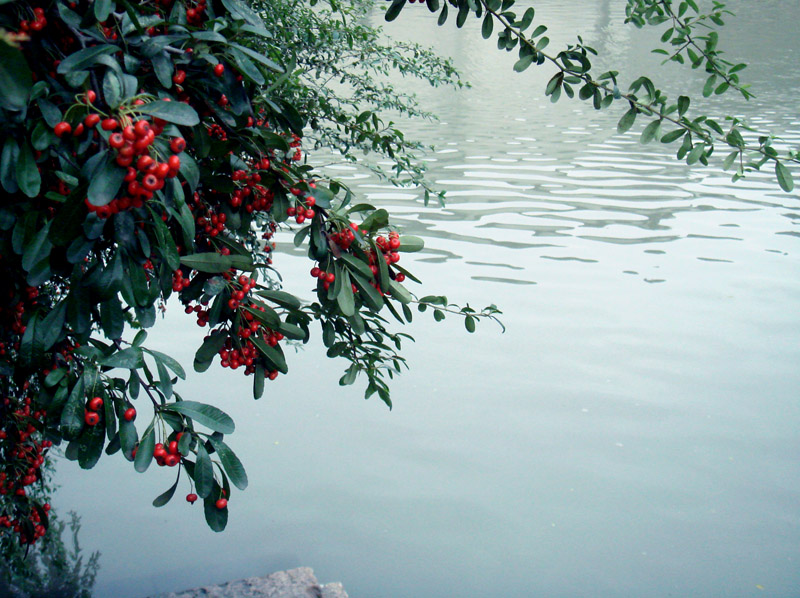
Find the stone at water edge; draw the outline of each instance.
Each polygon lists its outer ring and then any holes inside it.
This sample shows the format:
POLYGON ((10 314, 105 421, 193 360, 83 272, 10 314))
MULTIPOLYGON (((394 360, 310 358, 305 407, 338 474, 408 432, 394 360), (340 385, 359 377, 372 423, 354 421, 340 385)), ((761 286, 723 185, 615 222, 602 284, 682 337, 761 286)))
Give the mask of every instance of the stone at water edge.
POLYGON ((159 594, 150 598, 349 598, 341 583, 319 584, 311 568, 307 567, 302 567, 286 571, 277 572, 264 577, 253 577, 230 582, 224 584, 202 587, 184 591, 159 594))

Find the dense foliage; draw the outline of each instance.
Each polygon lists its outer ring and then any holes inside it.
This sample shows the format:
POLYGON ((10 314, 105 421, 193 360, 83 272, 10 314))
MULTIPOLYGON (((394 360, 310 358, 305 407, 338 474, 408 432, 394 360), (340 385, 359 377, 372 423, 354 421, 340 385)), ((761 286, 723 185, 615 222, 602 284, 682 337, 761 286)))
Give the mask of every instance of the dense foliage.
MULTIPOLYGON (((592 69, 592 57, 598 53, 578 36, 575 43, 557 52, 550 51, 546 24, 535 25, 535 8, 529 7, 520 15, 514 11, 515 0, 427 0, 428 10, 438 13, 438 24, 443 25, 455 14, 456 25, 461 28, 469 17, 482 19, 481 30, 483 38, 488 39, 495 35, 498 49, 509 52, 518 51, 518 59, 513 68, 520 73, 532 66, 547 66, 555 71, 543 92, 555 103, 563 96, 592 102, 594 108, 600 110, 621 102, 627 107, 618 124, 620 134, 630 130, 639 116, 650 119, 640 134, 642 144, 658 140, 666 144, 681 142, 675 155, 689 165, 697 163, 708 165, 713 153, 720 147, 728 149, 722 163, 724 170, 732 170, 735 181, 767 165, 772 167, 780 187, 788 193, 795 189, 790 167, 800 166, 800 148, 791 148, 775 135, 757 131, 735 115, 713 118, 704 114, 690 115, 691 98, 687 94, 671 100, 647 75, 638 77, 630 83, 627 92, 621 90, 618 70, 611 70, 595 75, 592 69)), ((740 81, 740 74, 747 66, 743 63, 730 63, 719 48, 719 29, 732 13, 723 1, 711 0, 709 10, 701 10, 696 0, 626 0, 626 22, 641 28, 646 26, 659 27, 659 46, 652 51, 672 62, 703 70, 708 74, 700 94, 706 98, 735 89, 746 99, 753 97, 747 86, 740 81)), ((408 0, 393 0, 386 13, 386 20, 396 19, 408 0)))
MULTIPOLYGON (((119 454, 142 473, 152 464, 178 468, 175 483, 153 503, 160 507, 172 498, 185 471, 190 503, 202 498, 206 521, 216 532, 225 528, 232 485, 243 490, 248 483, 244 468, 225 440, 235 423, 218 407, 179 397, 173 386, 186 372, 173 358, 145 347, 146 332, 173 293, 196 323, 209 331, 193 363, 201 373, 215 360, 252 378, 254 398, 262 396, 268 383, 290 369, 281 346, 285 339, 307 342, 317 321, 329 355, 349 362, 340 384, 352 384, 360 373, 366 375, 366 398, 376 395, 391 407, 388 380, 405 365, 399 350, 408 335, 391 331, 384 313, 403 323, 411 320, 410 302, 433 307, 437 319, 447 310, 461 313, 470 332, 479 317, 494 317, 494 306, 481 311, 451 306, 443 296, 414 297, 404 284, 417 279, 398 263, 403 252, 421 250, 423 241, 392 229, 387 211, 353 201, 352 192, 335 182, 326 183, 304 162, 303 135, 310 118, 319 143, 337 146, 336 135, 358 148, 372 147, 408 165, 401 134, 372 116, 348 112, 363 96, 339 103, 321 84, 311 85, 304 73, 351 11, 307 29, 330 35, 297 43, 300 19, 320 19, 319 12, 292 13, 292 3, 266 20, 241 0, 130 2, 57 0, 36 7, 26 2, 2 2, 0 25, 7 32, 0 46, 0 117, 5 133, 0 152, 0 266, 5 282, 0 304, 0 532, 3 542, 31 543, 45 534, 48 522, 42 471, 49 448, 64 443, 64 455, 89 470, 104 453, 119 454), (282 288, 272 257, 274 234, 289 221, 298 226, 294 243, 307 245, 317 300, 307 305, 282 288)), ((392 90, 373 83, 364 69, 352 89, 385 96, 392 90)), ((454 74, 446 63, 430 55, 425 69, 443 81, 454 74)), ((377 37, 355 26, 350 46, 364 51, 377 37)), ((350 57, 343 54, 325 67, 345 72, 350 57)), ((408 61, 400 57, 396 68, 407 69, 408 61)))

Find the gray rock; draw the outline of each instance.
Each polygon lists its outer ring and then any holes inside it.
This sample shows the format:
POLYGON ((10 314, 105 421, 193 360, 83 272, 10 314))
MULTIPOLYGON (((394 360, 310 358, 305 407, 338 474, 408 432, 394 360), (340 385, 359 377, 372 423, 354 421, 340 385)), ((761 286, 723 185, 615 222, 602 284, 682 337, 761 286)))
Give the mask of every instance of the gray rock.
POLYGON ((280 571, 264 577, 255 577, 234 581, 219 585, 203 587, 185 591, 160 594, 151 598, 349 598, 341 583, 319 584, 311 568, 302 567, 286 571, 280 571))

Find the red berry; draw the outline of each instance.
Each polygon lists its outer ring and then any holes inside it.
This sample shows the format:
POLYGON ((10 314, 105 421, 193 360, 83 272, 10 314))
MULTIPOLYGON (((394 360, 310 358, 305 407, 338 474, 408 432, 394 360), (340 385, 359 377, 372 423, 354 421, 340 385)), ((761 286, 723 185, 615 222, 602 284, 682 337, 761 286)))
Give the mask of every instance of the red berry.
POLYGON ((154 159, 148 155, 142 155, 137 159, 136 166, 138 170, 144 172, 149 171, 150 167, 155 163, 154 159))
POLYGON ((96 92, 92 90, 88 90, 85 95, 85 96, 87 103, 92 103, 96 100, 97 96, 96 92))
POLYGON ((136 416, 136 412, 135 408, 131 407, 127 409, 126 409, 123 415, 123 417, 126 421, 130 422, 134 420, 136 416))
POLYGON ((134 131, 137 137, 142 138, 146 136, 150 132, 151 128, 150 123, 145 120, 140 120, 135 123, 134 127, 134 131))
POLYGON ((174 454, 167 454, 164 458, 164 464, 169 467, 173 467, 177 465, 180 461, 180 457, 174 454))
POLYGON ((87 411, 85 414, 85 423, 90 426, 94 426, 98 424, 100 420, 100 416, 95 412, 91 411, 87 411))
POLYGON ((186 76, 186 72, 182 70, 177 70, 173 76, 172 81, 177 85, 181 85, 185 80, 186 76))
POLYGON ((88 404, 88 408, 92 411, 98 411, 103 405, 103 399, 100 397, 95 397, 90 400, 88 404))
POLYGON ((217 509, 221 510, 226 508, 228 503, 227 499, 223 498, 219 498, 215 503, 215 505, 217 509))
POLYGON ((101 126, 103 130, 110 131, 115 129, 119 127, 119 122, 115 119, 111 118, 107 118, 102 121, 101 126))
POLYGON ((214 75, 218 77, 220 77, 224 74, 225 68, 223 64, 222 63, 218 63, 218 64, 214 66, 213 71, 214 75))
POLYGON ((184 151, 186 147, 186 142, 184 138, 180 137, 176 137, 171 140, 170 144, 170 148, 172 152, 176 154, 180 153, 184 151))
POLYGON ((168 158, 167 162, 169 166, 170 170, 177 171, 180 169, 181 162, 179 157, 177 155, 173 155, 168 158))
POLYGON ((157 189, 159 185, 159 180, 154 174, 150 173, 145 176, 142 181, 142 186, 149 191, 153 191, 157 189))
POLYGON ((56 136, 60 138, 65 135, 71 133, 72 129, 71 125, 66 122, 59 122, 54 128, 54 132, 56 136))
POLYGON ((109 144, 112 148, 117 149, 121 149, 125 144, 125 139, 121 133, 113 133, 109 138, 109 144))
POLYGON ((198 500, 198 498, 197 494, 193 493, 189 493, 186 497, 186 501, 192 504, 198 500))
POLYGON ((90 113, 85 117, 84 122, 85 126, 89 128, 93 128, 100 122, 101 118, 99 114, 95 113, 90 113))
POLYGON ((166 179, 170 172, 170 168, 169 164, 165 163, 159 163, 152 172, 158 179, 166 179))

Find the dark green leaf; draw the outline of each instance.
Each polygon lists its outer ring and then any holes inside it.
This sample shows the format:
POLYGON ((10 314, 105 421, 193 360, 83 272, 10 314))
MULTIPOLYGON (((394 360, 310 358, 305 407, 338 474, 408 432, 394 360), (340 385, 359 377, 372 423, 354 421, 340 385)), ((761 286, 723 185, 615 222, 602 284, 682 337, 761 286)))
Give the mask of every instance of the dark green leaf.
POLYGON ((153 453, 155 446, 155 435, 153 427, 153 423, 151 423, 146 430, 139 444, 134 461, 134 467, 137 472, 142 473, 147 470, 153 458, 153 453))
POLYGON ((245 490, 248 485, 248 479, 244 468, 240 460, 230 448, 222 440, 212 436, 209 439, 232 483, 241 490, 245 490))
POLYGON ((76 71, 80 71, 100 62, 100 57, 111 54, 119 50, 118 46, 107 44, 103 44, 96 46, 85 48, 74 53, 62 60, 57 69, 58 74, 65 74, 76 71))
POLYGON ((60 424, 62 433, 65 438, 72 439, 77 438, 81 431, 84 425, 85 397, 85 388, 83 378, 79 378, 73 388, 61 413, 60 424))
POLYGON ((172 486, 163 493, 154 499, 152 503, 154 507, 160 507, 166 505, 173 497, 179 482, 179 477, 176 477, 176 479, 172 486))
POLYGON ((26 107, 30 91, 33 84, 31 72, 21 51, 10 45, 3 39, 0 43, 0 107, 10 111, 19 111, 26 107))
POLYGON ((79 464, 82 469, 90 469, 94 467, 99 460, 102 454, 105 441, 105 427, 100 424, 93 426, 86 426, 82 435, 78 440, 78 460, 79 464))
POLYGON ((111 367, 116 367, 126 369, 137 369, 142 367, 143 363, 142 354, 142 350, 137 347, 130 347, 114 353, 100 361, 100 365, 111 367))
POLYGON ((41 186, 41 176, 39 172, 31 146, 27 141, 23 141, 16 167, 16 179, 20 190, 28 197, 33 198, 39 194, 41 186))
POLYGON ((197 494, 203 498, 207 498, 211 493, 214 486, 213 465, 210 457, 203 444, 198 442, 197 449, 197 457, 194 469, 194 478, 197 494))
POLYGON ((235 425, 232 419, 225 413, 216 407, 209 405, 193 401, 182 401, 170 404, 163 408, 167 410, 177 412, 210 429, 225 434, 234 433, 235 425))
MULTIPOLYGON (((220 509, 216 509, 216 504, 217 494, 211 494, 204 499, 204 513, 207 524, 214 532, 222 532, 226 528, 228 517, 228 508, 220 509)), ((215 485, 217 489, 219 488, 215 485)))
POLYGON ((402 10, 406 3, 406 0, 393 0, 392 4, 390 5, 385 14, 385 20, 388 22, 395 20, 402 10))
POLYGON ((179 125, 192 126, 199 124, 200 120, 196 111, 190 106, 182 102, 159 100, 136 107, 138 113, 147 114, 179 125))

